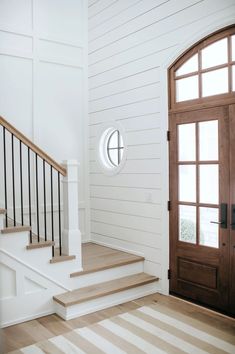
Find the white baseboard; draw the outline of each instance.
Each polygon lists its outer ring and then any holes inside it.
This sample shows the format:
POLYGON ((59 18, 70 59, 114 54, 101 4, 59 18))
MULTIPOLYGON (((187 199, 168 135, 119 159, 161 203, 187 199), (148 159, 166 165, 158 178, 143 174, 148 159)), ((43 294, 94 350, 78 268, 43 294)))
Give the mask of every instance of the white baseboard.
POLYGON ((90 239, 92 240, 88 241, 89 242, 90 242, 103 246, 111 248, 117 250, 132 254, 139 256, 144 257, 144 254, 143 253, 128 249, 111 244, 107 243, 108 242, 103 242, 95 240, 90 239))
POLYGON ((29 316, 19 318, 16 320, 3 323, 0 328, 5 328, 14 325, 24 322, 32 320, 45 316, 50 315, 55 313, 53 308, 51 311, 47 311, 39 313, 29 316))

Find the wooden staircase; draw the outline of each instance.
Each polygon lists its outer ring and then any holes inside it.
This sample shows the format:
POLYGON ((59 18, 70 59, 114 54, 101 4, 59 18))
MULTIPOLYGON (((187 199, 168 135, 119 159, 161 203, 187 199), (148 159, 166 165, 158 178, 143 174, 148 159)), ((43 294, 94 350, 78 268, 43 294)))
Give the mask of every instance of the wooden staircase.
POLYGON ((4 119, 0 115, 0 127, 3 139, 3 148, 0 152, 0 157, 3 161, 3 179, 4 201, 0 201, 5 208, 0 209, 0 269, 6 284, 0 298, 4 310, 1 318, 3 327, 9 325, 55 312, 65 319, 69 319, 100 310, 156 292, 158 288, 157 282, 158 278, 144 273, 144 258, 139 256, 89 242, 82 246, 78 215, 78 183, 73 183, 78 181, 78 162, 73 160, 66 161, 62 166, 56 162, 4 119), (62 218, 62 196, 63 198, 63 223, 62 218))

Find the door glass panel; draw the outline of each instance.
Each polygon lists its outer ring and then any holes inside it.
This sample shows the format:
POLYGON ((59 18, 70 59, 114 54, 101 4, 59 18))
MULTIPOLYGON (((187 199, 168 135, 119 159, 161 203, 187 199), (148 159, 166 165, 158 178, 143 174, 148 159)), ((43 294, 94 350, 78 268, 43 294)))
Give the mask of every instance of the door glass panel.
POLYGON ((208 208, 200 207, 200 245, 208 246, 218 248, 219 244, 219 226, 216 224, 211 223, 211 221, 219 222, 219 209, 215 208, 208 208))
POLYGON ((184 75, 190 73, 197 71, 198 71, 198 54, 195 54, 180 67, 176 72, 176 76, 184 75))
POLYGON ((191 123, 193 124, 186 124, 178 125, 178 141, 179 161, 195 161, 196 157, 195 134, 195 123, 191 123))
POLYGON ((214 204, 218 204, 219 202, 219 186, 218 169, 218 165, 214 165, 210 164, 212 165, 200 165, 200 203, 214 204))
POLYGON ((179 240, 182 241, 196 244, 196 207, 192 206, 179 205, 179 240))
POLYGON ((227 38, 218 41, 210 45, 201 51, 202 57, 202 69, 204 69, 212 67, 218 65, 223 64, 228 62, 228 52, 227 47, 228 43, 227 38))
POLYGON ((235 61, 235 35, 233 35, 232 38, 232 61, 235 61))
POLYGON ((176 81, 176 101, 179 102, 188 100, 193 99, 195 99, 199 97, 198 82, 198 75, 195 75, 190 77, 182 79, 176 81))
POLYGON ((215 120, 214 121, 210 121, 202 122, 199 123, 199 156, 200 161, 211 160, 218 160, 218 122, 219 121, 215 120))
POLYGON ((179 168, 179 199, 180 201, 189 202, 196 202, 196 167, 193 165, 180 165, 179 168))
POLYGON ((228 92, 228 68, 224 68, 222 69, 216 70, 202 74, 202 96, 204 97, 228 92))

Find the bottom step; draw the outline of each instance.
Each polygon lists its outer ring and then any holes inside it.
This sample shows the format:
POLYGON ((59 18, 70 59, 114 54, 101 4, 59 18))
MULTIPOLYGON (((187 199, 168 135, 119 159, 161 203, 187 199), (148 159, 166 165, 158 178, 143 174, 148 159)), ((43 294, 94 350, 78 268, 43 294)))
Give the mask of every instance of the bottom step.
POLYGON ((67 320, 100 310, 145 296, 157 292, 157 284, 158 278, 144 273, 140 273, 134 275, 121 278, 117 280, 114 280, 86 287, 59 295, 53 297, 55 304, 55 312, 64 319, 67 320))

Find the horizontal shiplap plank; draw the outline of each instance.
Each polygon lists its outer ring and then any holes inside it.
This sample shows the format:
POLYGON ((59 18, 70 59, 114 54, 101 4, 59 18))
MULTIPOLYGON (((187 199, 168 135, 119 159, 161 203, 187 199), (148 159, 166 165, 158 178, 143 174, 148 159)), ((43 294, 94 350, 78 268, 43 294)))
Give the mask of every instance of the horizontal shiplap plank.
POLYGON ((89 93, 89 99, 92 100, 113 95, 137 88, 152 84, 153 83, 159 82, 159 68, 153 68, 155 69, 146 70, 137 74, 129 76, 125 78, 121 78, 120 80, 116 80, 107 84, 92 88, 90 88, 89 93))
POLYGON ((124 200, 141 203, 147 203, 145 202, 151 203, 160 204, 162 199, 161 192, 161 190, 149 190, 134 188, 111 187, 109 186, 91 186, 90 189, 90 195, 92 199, 96 197, 97 198, 104 198, 114 200, 119 200, 126 201, 124 200))
POLYGON ((157 264, 158 265, 160 266, 161 258, 160 250, 146 246, 147 245, 139 245, 135 243, 124 240, 117 239, 110 236, 106 236, 94 233, 93 231, 91 235, 92 240, 97 241, 110 246, 111 247, 113 246, 126 251, 136 253, 144 256, 146 260, 154 263, 156 268, 157 264))
POLYGON ((151 84, 143 87, 132 89, 128 91, 114 95, 103 98, 97 99, 93 101, 90 101, 89 108, 90 111, 93 112, 111 108, 115 106, 119 106, 123 104, 128 104, 134 102, 136 102, 139 98, 143 99, 147 99, 155 97, 159 97, 160 93, 159 83, 153 83, 151 84))
MULTIPOLYGON (((150 160, 144 159, 142 160, 127 160, 119 173, 122 174, 156 174, 160 173, 161 169, 161 163, 160 159, 152 159, 150 160)), ((97 163, 98 162, 92 162, 91 160, 90 165, 90 173, 98 173, 102 172, 101 168, 100 167, 97 163)))
POLYGON ((117 65, 110 69, 104 67, 102 71, 94 75, 89 74, 89 78, 90 88, 96 87, 102 85, 118 80, 138 74, 144 71, 154 69, 162 65, 162 62, 171 54, 174 47, 168 47, 167 44, 165 49, 159 52, 157 48, 154 52, 149 55, 141 54, 143 55, 139 58, 128 61, 121 65, 117 65))
MULTIPOLYGON (((156 113, 152 114, 135 117, 127 119, 117 119, 116 121, 120 123, 124 131, 127 132, 135 130, 136 131, 138 130, 155 129, 160 127, 160 115, 157 111, 156 113)), ((89 129, 89 133, 90 137, 94 137, 100 134, 101 128, 101 124, 96 124, 94 125, 90 125, 89 129)))
MULTIPOLYGON (((150 11, 145 12, 142 16, 136 17, 134 20, 130 21, 115 29, 107 32, 101 37, 97 37, 95 41, 90 42, 89 47, 89 53, 93 53, 97 51, 101 48, 110 44, 124 40, 127 36, 131 36, 133 34, 137 34, 141 35, 142 30, 154 24, 159 21, 163 22, 166 17, 171 16, 176 13, 182 11, 187 7, 200 3, 200 0, 180 0, 182 1, 174 0, 168 1, 162 0, 158 0, 155 8, 150 11)), ((145 3, 145 8, 147 8, 145 3)))
POLYGON ((144 100, 140 100, 127 105, 124 105, 101 111, 92 113, 89 114, 90 122, 90 124, 102 123, 109 122, 113 120, 122 119, 139 116, 140 115, 150 114, 154 114, 155 112, 159 112, 160 108, 160 102, 159 98, 152 98, 154 99, 144 100))
MULTIPOLYGON (((148 159, 148 160, 160 158, 161 154, 160 143, 151 143, 153 144, 143 145, 138 145, 128 146, 127 153, 127 160, 135 160, 133 161, 139 160, 143 160, 148 159)), ((95 149, 90 149, 89 152, 90 162, 94 162, 98 160, 98 151, 95 149)))
POLYGON ((144 203, 138 203, 130 201, 125 201, 105 199, 101 198, 93 197, 91 199, 91 205, 92 209, 105 211, 124 214, 128 214, 131 213, 132 215, 145 217, 150 218, 160 218, 162 214, 162 207, 160 204, 144 203))
MULTIPOLYGON (((100 28, 107 23, 111 22, 117 18, 115 17, 118 17, 124 15, 127 10, 135 5, 135 3, 141 2, 144 0, 119 0, 119 1, 113 4, 111 8, 108 8, 104 10, 103 9, 102 16, 91 18, 88 23, 89 34, 93 34, 95 27, 96 29, 100 28)), ((89 35, 89 39, 91 38, 89 35)))
POLYGON ((111 177, 103 174, 91 174, 90 177, 90 184, 92 185, 109 186, 116 186, 133 188, 156 189, 160 188, 161 186, 161 176, 158 174, 148 174, 144 175, 132 174, 119 174, 111 177))
POLYGON ((209 21, 213 21, 216 12, 220 12, 222 17, 224 9, 224 16, 226 16, 228 7, 234 5, 234 0, 229 0, 225 3, 219 0, 205 0, 193 6, 190 6, 183 10, 172 14, 166 14, 162 20, 158 21, 150 26, 148 25, 140 32, 136 32, 122 39, 117 42, 111 43, 97 51, 89 55, 89 63, 93 63, 121 52, 126 51, 135 46, 141 45, 146 42, 171 32, 173 37, 178 39, 183 42, 188 38, 188 33, 196 34, 198 25, 201 28, 206 27, 209 21), (177 37, 174 35, 177 31, 177 37))
POLYGON ((107 223, 107 224, 119 226, 124 227, 135 230, 141 230, 146 232, 155 233, 160 231, 161 229, 161 223, 160 219, 147 218, 138 216, 122 214, 105 211, 99 210, 95 210, 91 209, 91 220, 93 221, 107 223))
MULTIPOLYGON (((150 129, 142 131, 141 130, 135 131, 126 132, 125 136, 126 144, 127 146, 138 145, 147 144, 145 145, 151 144, 158 143, 160 142, 161 132, 159 128, 155 128, 157 129, 150 129)), ((91 137, 89 143, 89 145, 91 149, 95 149, 96 147, 97 141, 96 137, 91 137)))
POLYGON ((144 245, 150 247, 152 247, 156 249, 161 248, 161 235, 156 233, 155 234, 149 233, 147 233, 143 231, 136 230, 132 230, 118 226, 108 225, 104 223, 95 222, 91 222, 91 232, 105 236, 109 236, 113 238, 129 242, 134 243, 138 245, 144 245))

